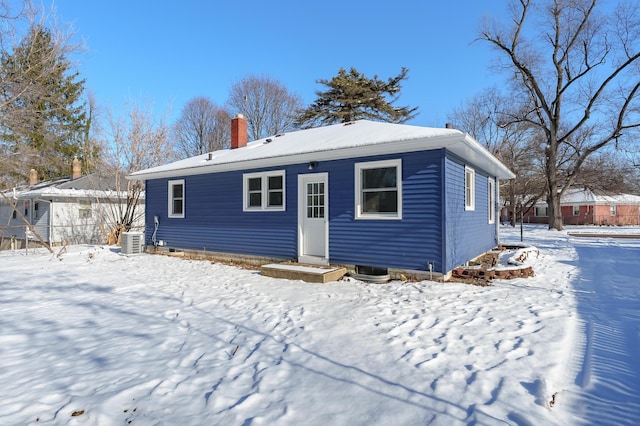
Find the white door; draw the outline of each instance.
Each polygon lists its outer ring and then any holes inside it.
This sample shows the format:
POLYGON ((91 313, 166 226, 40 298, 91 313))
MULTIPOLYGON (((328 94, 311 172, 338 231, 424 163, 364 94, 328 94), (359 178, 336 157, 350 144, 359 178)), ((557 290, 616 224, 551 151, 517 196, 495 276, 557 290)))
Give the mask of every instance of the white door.
POLYGON ((298 180, 299 188, 298 192, 299 216, 299 262, 305 263, 328 264, 328 177, 327 173, 319 173, 317 174, 310 174, 300 175, 298 180))

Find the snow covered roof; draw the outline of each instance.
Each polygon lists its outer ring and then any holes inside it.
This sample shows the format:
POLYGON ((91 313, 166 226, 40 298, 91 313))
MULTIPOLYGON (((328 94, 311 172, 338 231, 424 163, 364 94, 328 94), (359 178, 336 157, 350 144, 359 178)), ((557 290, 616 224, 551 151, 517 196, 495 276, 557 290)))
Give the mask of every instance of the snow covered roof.
POLYGON ((20 198, 54 197, 75 198, 105 198, 126 197, 126 192, 116 191, 115 177, 96 174, 94 173, 76 179, 66 178, 62 178, 53 180, 43 181, 31 186, 26 185, 9 190, 3 193, 9 197, 20 198))
POLYGON ((361 120, 353 122, 297 131, 265 138, 250 142, 243 148, 218 150, 210 154, 205 154, 133 173, 127 178, 134 179, 153 179, 265 167, 279 166, 312 161, 324 161, 365 156, 391 154, 445 148, 472 164, 501 179, 511 179, 516 176, 487 150, 470 136, 454 129, 432 128, 361 120))
POLYGON ((640 196, 630 194, 618 193, 607 193, 602 191, 594 190, 587 188, 583 189, 577 188, 571 188, 566 191, 561 200, 561 205, 640 205, 640 196))

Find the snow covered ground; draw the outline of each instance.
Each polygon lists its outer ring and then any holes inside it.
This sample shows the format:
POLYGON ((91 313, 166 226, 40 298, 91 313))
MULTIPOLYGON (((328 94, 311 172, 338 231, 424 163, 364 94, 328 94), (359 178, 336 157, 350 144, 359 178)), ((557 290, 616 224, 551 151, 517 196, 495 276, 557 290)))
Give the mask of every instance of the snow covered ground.
MULTIPOLYGON (((580 238, 527 225, 524 241, 537 247, 541 255, 528 258, 536 274, 534 278, 495 282, 487 288, 455 283, 397 282, 382 285, 348 280, 323 285, 263 277, 257 272, 223 265, 152 255, 122 256, 117 248, 102 246, 73 246, 57 258, 46 252, 0 252, 0 424, 60 424, 83 425, 139 424, 311 425, 602 424, 635 424, 640 412, 640 239, 580 238)), ((503 241, 519 241, 519 229, 503 228, 503 241)), ((640 229, 606 228, 610 231, 640 234, 640 229)))

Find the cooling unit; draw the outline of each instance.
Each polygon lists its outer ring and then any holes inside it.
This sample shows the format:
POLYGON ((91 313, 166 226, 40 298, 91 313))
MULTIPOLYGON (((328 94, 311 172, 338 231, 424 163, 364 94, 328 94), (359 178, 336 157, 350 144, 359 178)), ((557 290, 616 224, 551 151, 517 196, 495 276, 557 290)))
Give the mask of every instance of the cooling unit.
POLYGON ((122 232, 121 247, 121 253, 128 255, 135 254, 139 254, 143 253, 144 246, 144 242, 143 233, 139 232, 122 232))

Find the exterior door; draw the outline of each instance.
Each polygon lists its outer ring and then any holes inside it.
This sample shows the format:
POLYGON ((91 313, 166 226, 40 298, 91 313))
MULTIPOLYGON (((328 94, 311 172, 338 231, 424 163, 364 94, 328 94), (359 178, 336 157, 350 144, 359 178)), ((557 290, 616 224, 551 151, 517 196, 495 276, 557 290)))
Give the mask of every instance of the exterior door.
POLYGON ((298 199, 299 209, 299 262, 305 263, 328 264, 328 177, 327 173, 319 173, 317 174, 311 174, 299 175, 299 195, 298 199))

